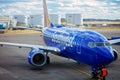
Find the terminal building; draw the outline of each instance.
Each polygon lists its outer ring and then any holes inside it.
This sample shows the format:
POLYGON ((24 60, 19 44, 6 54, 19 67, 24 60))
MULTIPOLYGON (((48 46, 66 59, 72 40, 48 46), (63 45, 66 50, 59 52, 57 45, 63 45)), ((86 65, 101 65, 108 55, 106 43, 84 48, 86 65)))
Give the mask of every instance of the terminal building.
POLYGON ((83 24, 83 18, 81 14, 76 14, 78 13, 74 14, 76 13, 72 14, 68 14, 64 15, 66 16, 66 22, 67 20, 66 24, 69 25, 82 26, 83 24))
POLYGON ((13 27, 16 27, 17 21, 15 19, 11 19, 13 18, 6 16, 8 17, 0 15, 0 22, 1 28, 4 27, 5 29, 9 29, 13 27))
POLYGON ((29 15, 28 20, 28 25, 31 26, 36 26, 40 25, 41 26, 42 25, 43 27, 43 21, 44 23, 43 16, 44 15, 29 15))
POLYGON ((23 15, 15 15, 14 14, 13 19, 17 20, 17 26, 26 26, 27 24, 27 16, 23 15))
MULTIPOLYGON (((28 18, 28 25, 33 26, 39 26, 37 25, 43 26, 44 24, 44 19, 43 15, 30 15, 28 18)), ((60 15, 56 14, 49 14, 50 21, 55 25, 61 24, 61 19, 60 15)))
POLYGON ((61 24, 61 16, 57 14, 49 14, 50 21, 55 25, 57 25, 61 24))

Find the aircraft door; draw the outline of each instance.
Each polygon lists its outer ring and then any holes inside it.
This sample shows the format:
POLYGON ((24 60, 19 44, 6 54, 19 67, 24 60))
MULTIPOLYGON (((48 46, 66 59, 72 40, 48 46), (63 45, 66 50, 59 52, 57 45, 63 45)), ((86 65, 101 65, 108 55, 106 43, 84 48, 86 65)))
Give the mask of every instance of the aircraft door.
POLYGON ((78 50, 76 50, 78 55, 79 54, 81 53, 81 46, 79 45, 78 44, 76 49, 78 50))
POLYGON ((77 44, 76 48, 77 54, 81 54, 82 50, 81 52, 81 48, 83 40, 83 39, 78 38, 77 40, 77 44))

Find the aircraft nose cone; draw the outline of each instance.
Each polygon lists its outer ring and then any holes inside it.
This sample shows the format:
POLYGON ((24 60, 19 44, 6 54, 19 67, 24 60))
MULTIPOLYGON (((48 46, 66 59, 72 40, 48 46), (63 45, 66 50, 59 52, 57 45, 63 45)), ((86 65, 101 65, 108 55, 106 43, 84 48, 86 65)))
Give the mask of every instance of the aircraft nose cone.
POLYGON ((114 57, 112 51, 109 49, 105 49, 99 53, 101 56, 99 59, 100 59, 101 63, 101 64, 105 65, 110 64, 113 60, 114 62, 114 57))
POLYGON ((108 64, 112 62, 114 59, 112 55, 112 53, 109 53, 105 55, 104 56, 106 64, 108 63, 108 64))

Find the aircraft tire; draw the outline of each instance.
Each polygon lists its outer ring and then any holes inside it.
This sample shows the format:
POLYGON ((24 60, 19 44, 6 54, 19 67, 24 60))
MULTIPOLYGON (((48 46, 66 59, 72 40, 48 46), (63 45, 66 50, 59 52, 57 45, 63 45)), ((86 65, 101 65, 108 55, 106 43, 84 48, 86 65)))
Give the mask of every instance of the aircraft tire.
POLYGON ((92 79, 97 79, 97 74, 99 73, 95 72, 92 72, 91 75, 92 75, 92 79))

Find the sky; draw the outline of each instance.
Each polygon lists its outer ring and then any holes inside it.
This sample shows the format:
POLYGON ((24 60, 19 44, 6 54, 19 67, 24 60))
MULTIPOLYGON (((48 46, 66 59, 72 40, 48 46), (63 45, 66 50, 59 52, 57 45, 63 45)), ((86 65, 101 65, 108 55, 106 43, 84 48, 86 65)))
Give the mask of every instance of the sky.
MULTIPOLYGON (((87 18, 102 19, 120 19, 120 0, 46 0, 48 8, 48 12, 51 14, 59 14, 62 16, 60 17, 65 17, 65 14, 70 13, 78 13, 82 14, 83 18, 87 18)), ((40 0, 0 0, 0 15, 34 15, 43 14, 43 9, 42 5, 43 6, 42 2, 44 1, 40 0)))

